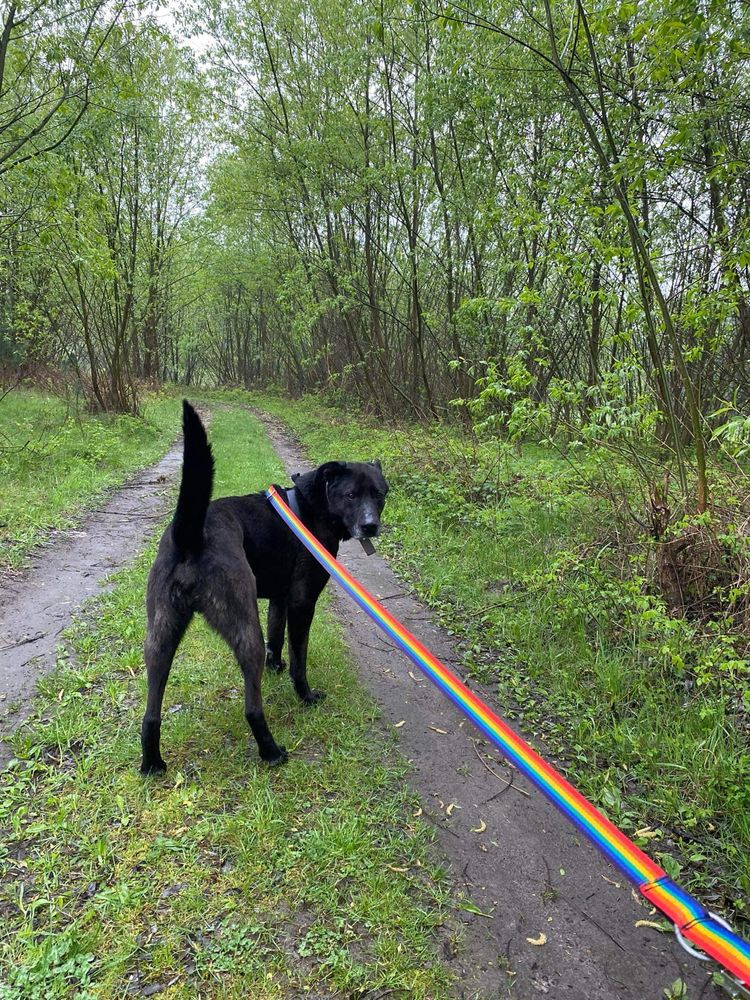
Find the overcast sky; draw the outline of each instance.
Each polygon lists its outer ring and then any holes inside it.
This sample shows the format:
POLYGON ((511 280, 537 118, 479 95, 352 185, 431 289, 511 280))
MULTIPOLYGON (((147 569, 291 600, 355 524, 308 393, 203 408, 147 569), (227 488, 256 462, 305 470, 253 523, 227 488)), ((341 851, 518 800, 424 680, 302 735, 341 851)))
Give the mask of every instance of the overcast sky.
POLYGON ((193 37, 187 37, 182 30, 175 13, 182 5, 176 0, 168 0, 167 4, 159 8, 154 15, 157 22, 168 28, 175 37, 190 45, 196 56, 202 56, 209 46, 211 41, 210 35, 200 34, 193 37))

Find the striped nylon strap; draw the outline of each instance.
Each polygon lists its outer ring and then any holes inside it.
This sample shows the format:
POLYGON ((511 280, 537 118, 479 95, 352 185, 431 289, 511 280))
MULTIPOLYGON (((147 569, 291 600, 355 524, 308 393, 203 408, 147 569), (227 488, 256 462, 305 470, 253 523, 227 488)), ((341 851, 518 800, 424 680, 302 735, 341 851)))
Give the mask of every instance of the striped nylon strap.
POLYGON ((291 510, 272 485, 267 492, 268 500, 287 525, 318 561, 355 601, 438 688, 463 711, 488 738, 636 885, 641 893, 674 924, 682 936, 720 965, 746 987, 750 987, 750 945, 727 928, 690 895, 673 882, 665 872, 620 831, 437 659, 374 598, 357 581, 322 545, 291 510))

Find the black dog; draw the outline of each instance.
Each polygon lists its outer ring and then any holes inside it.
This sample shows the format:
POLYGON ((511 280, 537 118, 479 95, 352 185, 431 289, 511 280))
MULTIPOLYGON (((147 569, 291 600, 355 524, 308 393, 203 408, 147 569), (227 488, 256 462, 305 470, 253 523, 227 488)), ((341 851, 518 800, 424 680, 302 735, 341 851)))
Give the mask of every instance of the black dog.
MULTIPOLYGON (((257 742, 261 758, 272 764, 286 761, 287 751, 276 743, 265 720, 261 692, 264 657, 270 669, 283 670, 281 655, 287 621, 291 679, 302 702, 312 704, 325 695, 309 688, 306 673, 308 637, 317 599, 329 577, 272 508, 264 493, 210 501, 214 464, 206 432, 195 410, 183 401, 184 458, 180 491, 174 519, 163 535, 149 578, 147 594, 148 631, 144 649, 148 678, 148 700, 142 726, 142 774, 161 773, 167 768, 160 754, 161 707, 174 654, 194 613, 199 611, 232 648, 244 675, 246 717, 257 742), (270 598, 266 655, 257 607, 257 597, 270 598)), ((334 556, 341 540, 377 536, 387 487, 379 463, 328 463, 295 479, 295 486, 281 491, 303 522, 334 556)))

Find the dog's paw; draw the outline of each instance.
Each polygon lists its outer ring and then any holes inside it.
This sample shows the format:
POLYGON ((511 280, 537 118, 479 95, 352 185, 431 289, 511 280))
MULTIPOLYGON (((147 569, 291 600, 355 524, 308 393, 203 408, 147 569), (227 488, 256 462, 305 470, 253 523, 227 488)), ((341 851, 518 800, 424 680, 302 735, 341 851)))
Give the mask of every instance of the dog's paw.
POLYGON ((280 674, 286 669, 287 665, 285 661, 270 651, 267 651, 265 664, 267 669, 275 673, 280 674))
POLYGON ((322 701, 326 698, 326 692, 318 689, 311 689, 308 695, 302 698, 303 705, 314 705, 322 701))
POLYGON ((263 761, 270 766, 279 766, 287 762, 289 758, 288 752, 285 747, 279 746, 275 755, 262 757, 263 761))
POLYGON ((158 758, 158 760, 152 761, 144 761, 141 763, 140 770, 141 775, 146 776, 152 776, 162 774, 166 772, 167 766, 163 759, 158 758))

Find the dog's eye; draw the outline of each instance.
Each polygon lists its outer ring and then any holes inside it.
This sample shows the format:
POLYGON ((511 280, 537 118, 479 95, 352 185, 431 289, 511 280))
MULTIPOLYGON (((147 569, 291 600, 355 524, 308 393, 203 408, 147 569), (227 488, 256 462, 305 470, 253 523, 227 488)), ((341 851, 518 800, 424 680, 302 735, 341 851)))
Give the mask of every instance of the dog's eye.
POLYGON ((356 494, 354 491, 351 491, 347 492, 346 497, 351 500, 355 499, 356 498, 356 494))

